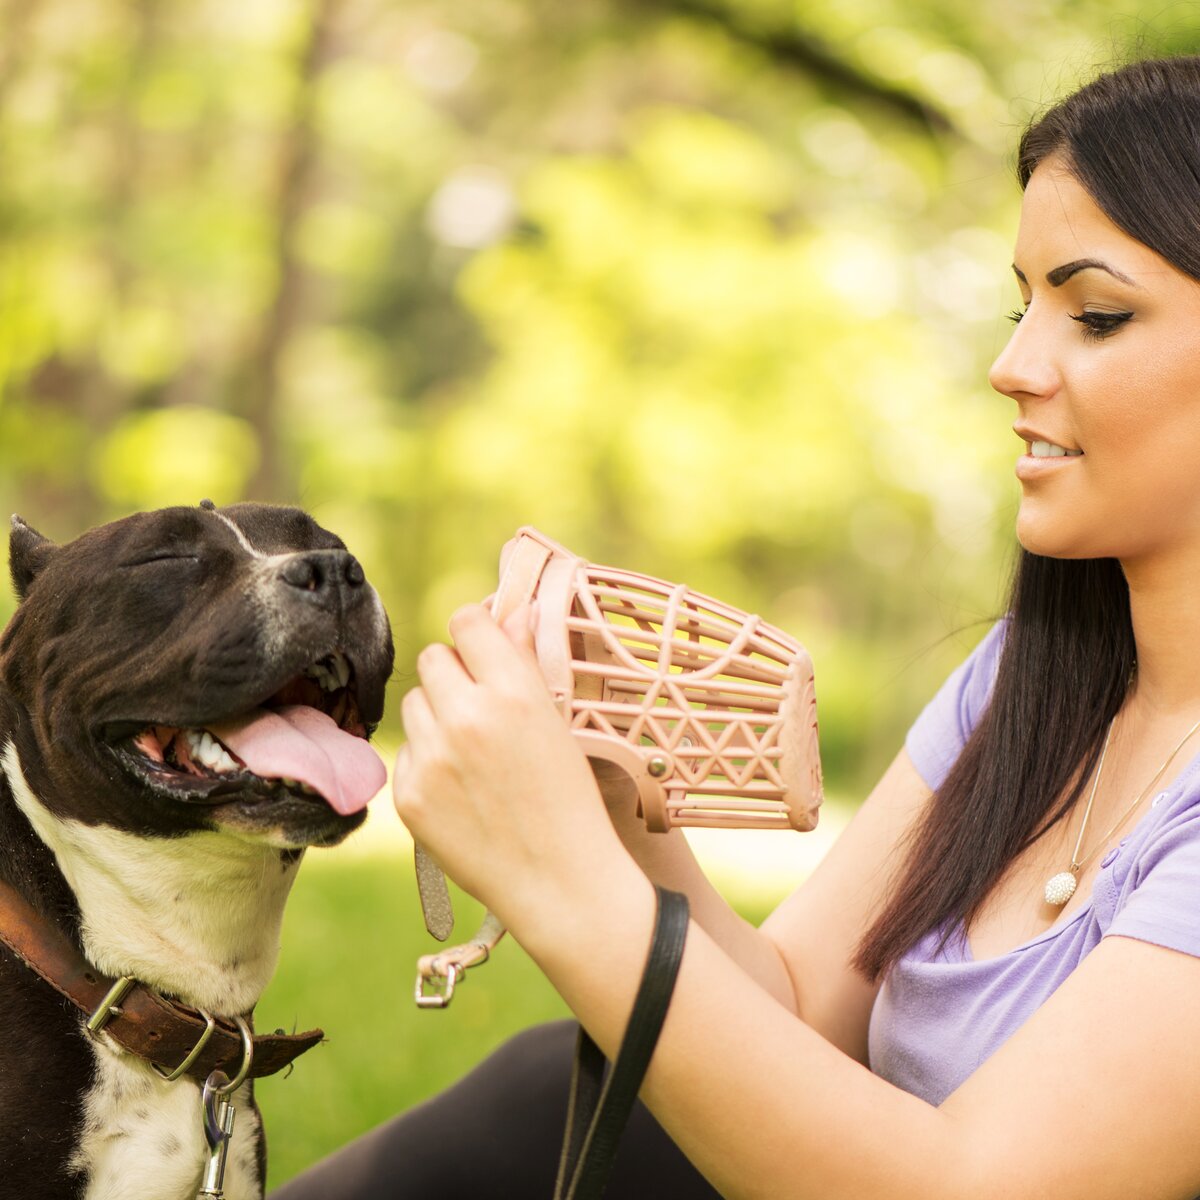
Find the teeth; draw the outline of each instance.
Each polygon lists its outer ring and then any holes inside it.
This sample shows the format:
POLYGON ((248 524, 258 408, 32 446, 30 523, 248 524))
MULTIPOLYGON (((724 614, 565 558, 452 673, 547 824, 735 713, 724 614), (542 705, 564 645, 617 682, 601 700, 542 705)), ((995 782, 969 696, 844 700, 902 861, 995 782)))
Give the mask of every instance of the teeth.
POLYGON ((1031 454, 1035 457, 1043 457, 1080 456, 1083 452, 1079 450, 1069 450, 1047 441, 1033 441, 1031 445, 1031 454))
POLYGON ((318 682, 325 691, 333 692, 348 685, 351 671, 348 661, 340 651, 307 668, 305 674, 318 682))
POLYGON ((313 795, 320 794, 308 784, 292 778, 285 777, 281 777, 279 782, 289 789, 313 795))
POLYGON ((186 730, 186 738, 192 759, 218 773, 236 772, 239 768, 237 763, 224 748, 207 730, 186 730))

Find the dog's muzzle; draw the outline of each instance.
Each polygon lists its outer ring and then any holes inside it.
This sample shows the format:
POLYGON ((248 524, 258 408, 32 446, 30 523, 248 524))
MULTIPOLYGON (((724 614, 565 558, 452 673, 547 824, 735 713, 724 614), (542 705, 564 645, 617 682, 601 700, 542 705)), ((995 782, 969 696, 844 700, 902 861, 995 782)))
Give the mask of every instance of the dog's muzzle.
POLYGON ((812 660, 799 642, 761 619, 688 588, 646 575, 590 563, 527 526, 503 548, 499 588, 490 602, 499 619, 526 600, 536 603, 534 639, 538 661, 558 707, 590 758, 611 761, 637 785, 641 812, 649 828, 659 832, 675 826, 814 829, 823 795, 812 660))

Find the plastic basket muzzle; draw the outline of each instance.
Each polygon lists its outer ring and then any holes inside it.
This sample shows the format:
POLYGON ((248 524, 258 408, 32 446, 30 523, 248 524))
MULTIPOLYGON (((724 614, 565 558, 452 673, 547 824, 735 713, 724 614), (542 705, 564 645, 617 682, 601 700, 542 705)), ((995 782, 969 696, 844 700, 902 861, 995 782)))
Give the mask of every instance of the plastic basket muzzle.
MULTIPOLYGON (((686 588, 644 575, 588 563, 528 526, 503 547, 499 586, 490 600, 493 617, 502 621, 526 600, 536 602, 534 640, 539 665, 559 709, 600 776, 600 763, 613 764, 636 785, 640 811, 651 831, 687 826, 814 829, 822 796, 812 660, 800 644, 762 620, 686 588)), ((419 1007, 446 1007, 466 970, 486 960, 505 928, 490 911, 471 942, 419 959, 415 998, 419 1007)), ((419 844, 415 849, 418 886, 428 932, 442 941, 455 924, 445 876, 419 844)))
POLYGON ((535 644, 538 661, 558 707, 590 759, 609 761, 629 776, 637 787, 640 811, 650 830, 663 831, 673 826, 814 829, 823 797, 813 669, 810 656, 797 641, 758 618, 685 587, 645 575, 589 563, 527 526, 505 545, 492 611, 500 620, 525 600, 536 601, 535 644))

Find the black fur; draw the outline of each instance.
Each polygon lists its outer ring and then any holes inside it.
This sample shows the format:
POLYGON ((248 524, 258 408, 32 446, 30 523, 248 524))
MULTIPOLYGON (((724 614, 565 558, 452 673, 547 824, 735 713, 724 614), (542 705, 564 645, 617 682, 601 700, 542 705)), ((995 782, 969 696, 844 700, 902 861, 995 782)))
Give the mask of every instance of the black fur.
MULTIPOLYGON (((261 810, 295 834, 295 845, 332 843, 361 822, 362 814, 343 816, 310 797, 271 796, 233 790, 209 802, 187 803, 140 777, 119 752, 124 737, 151 723, 193 729, 253 708, 322 656, 340 649, 353 665, 362 720, 369 729, 379 720, 392 663, 392 642, 362 583, 361 570, 341 541, 298 510, 245 504, 218 510, 209 505, 141 513, 91 531, 59 547, 14 517, 9 551, 12 580, 21 602, 0 639, 0 751, 13 742, 29 787, 54 816, 156 838, 173 838, 216 826, 215 811, 234 812, 251 833, 261 810), (286 618, 286 637, 271 630, 247 583, 249 571, 263 569, 216 512, 230 518, 262 555, 290 555, 271 584, 271 601, 286 618)), ((80 1133, 83 1095, 92 1082, 93 1058, 78 1012, 0 946, 0 1195, 30 1200, 78 1200, 87 1182, 66 1167, 80 1133)), ((50 851, 35 835, 0 768, 0 875, 79 947, 80 907, 50 851)))

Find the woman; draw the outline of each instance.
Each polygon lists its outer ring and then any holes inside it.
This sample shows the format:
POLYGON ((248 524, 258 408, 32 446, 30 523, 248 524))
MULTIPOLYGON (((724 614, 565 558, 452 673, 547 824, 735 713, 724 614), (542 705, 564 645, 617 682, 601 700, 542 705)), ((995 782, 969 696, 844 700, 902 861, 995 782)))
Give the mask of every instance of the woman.
MULTIPOLYGON (((410 740, 397 767, 396 802, 402 819, 458 882, 503 918, 611 1059, 620 1043, 655 917, 651 879, 690 895, 693 921, 674 999, 641 1094, 650 1113, 723 1197, 853 1198, 1192 1197, 1200 1187, 1200 783, 1200 201, 1200 57, 1134 65, 1098 79, 1036 121, 1022 139, 1018 172, 1025 191, 1013 265, 1024 308, 990 381, 1016 404, 1022 558, 1009 611, 927 707, 879 784, 814 875, 757 930, 738 919, 707 885, 679 835, 647 835, 633 819, 610 821, 584 758, 561 726, 518 621, 502 632, 478 606, 454 614, 451 646, 427 647, 403 709, 410 740)), ((414 1195, 460 1175, 417 1151, 455 1120, 459 1160, 481 1143, 480 1173, 440 1195, 548 1196, 562 1113, 505 1158, 487 1158, 495 1114, 460 1114, 480 1096, 513 1096, 539 1080, 519 1066, 563 1034, 552 1030, 503 1053, 472 1085, 368 1138, 313 1175, 325 1196, 414 1195)), ((713 1195, 639 1117, 650 1183, 627 1158, 612 1196, 713 1195)), ((561 1105, 565 1063, 551 1090, 561 1105)))

